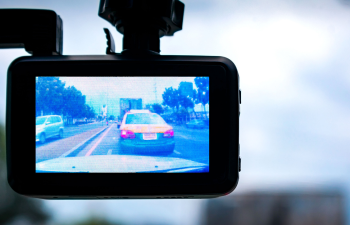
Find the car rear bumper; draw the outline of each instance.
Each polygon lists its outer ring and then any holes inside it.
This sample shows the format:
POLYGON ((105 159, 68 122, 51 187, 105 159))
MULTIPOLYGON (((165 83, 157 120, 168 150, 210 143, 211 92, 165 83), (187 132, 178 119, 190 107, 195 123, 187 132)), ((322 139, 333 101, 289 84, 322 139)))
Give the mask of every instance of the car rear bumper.
POLYGON ((120 143, 123 150, 127 151, 128 150, 138 152, 150 152, 148 153, 155 152, 166 152, 173 151, 175 147, 175 142, 172 138, 171 140, 158 144, 154 142, 153 143, 151 142, 147 144, 143 143, 139 143, 128 140, 124 140, 120 143))

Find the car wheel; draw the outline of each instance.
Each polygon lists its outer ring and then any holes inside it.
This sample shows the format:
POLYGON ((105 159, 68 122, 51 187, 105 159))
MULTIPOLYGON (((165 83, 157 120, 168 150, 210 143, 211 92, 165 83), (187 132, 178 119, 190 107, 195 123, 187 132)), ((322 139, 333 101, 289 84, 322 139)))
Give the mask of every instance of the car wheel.
POLYGON ((63 138, 63 133, 64 135, 62 128, 59 132, 59 138, 63 138))
POLYGON ((44 144, 46 140, 46 137, 44 133, 43 132, 40 136, 40 140, 41 144, 44 144))

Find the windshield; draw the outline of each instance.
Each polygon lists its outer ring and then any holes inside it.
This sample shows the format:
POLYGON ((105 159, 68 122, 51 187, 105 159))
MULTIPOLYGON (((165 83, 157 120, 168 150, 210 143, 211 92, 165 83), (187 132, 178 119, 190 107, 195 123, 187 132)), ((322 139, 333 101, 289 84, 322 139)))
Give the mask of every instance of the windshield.
POLYGON ((36 125, 40 125, 44 124, 45 120, 46 122, 47 117, 37 117, 36 120, 36 125))
POLYGON ((147 113, 140 113, 136 114, 131 114, 127 115, 125 124, 166 124, 166 123, 159 115, 147 113))

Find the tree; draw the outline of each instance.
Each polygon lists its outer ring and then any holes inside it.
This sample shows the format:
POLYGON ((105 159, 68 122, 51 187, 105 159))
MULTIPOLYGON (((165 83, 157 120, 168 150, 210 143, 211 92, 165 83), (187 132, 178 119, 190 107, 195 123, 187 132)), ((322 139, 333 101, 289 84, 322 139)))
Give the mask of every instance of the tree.
POLYGON ((88 119, 95 118, 96 116, 96 114, 93 108, 88 105, 85 104, 84 110, 83 117, 86 117, 88 119))
POLYGON ((188 112, 188 108, 194 108, 194 103, 192 99, 190 97, 186 96, 180 96, 179 100, 179 104, 180 104, 182 108, 183 106, 186 111, 187 112, 188 112))
POLYGON ((205 105, 209 103, 209 77, 196 77, 194 80, 196 85, 198 89, 195 95, 195 100, 196 104, 202 104, 206 116, 206 114, 205 105))
POLYGON ((85 117, 89 119, 96 117, 96 112, 95 114, 94 109, 86 104, 86 96, 82 95, 81 91, 77 90, 74 86, 65 87, 65 83, 61 81, 58 77, 39 77, 36 86, 36 112, 37 116, 41 115, 42 111, 44 115, 49 114, 55 114, 69 116, 73 118, 80 118, 85 117))
POLYGON ((163 101, 162 105, 168 106, 174 110, 174 109, 178 110, 180 104, 179 101, 180 97, 180 93, 177 89, 173 89, 171 86, 170 88, 166 88, 163 94, 162 93, 163 101))
POLYGON ((44 115, 49 114, 61 114, 64 103, 63 94, 64 96, 65 88, 65 83, 60 80, 59 78, 55 77, 38 77, 38 80, 36 84, 36 114, 40 116, 42 111, 44 115))
POLYGON ((108 120, 115 120, 115 116, 114 115, 110 115, 108 120))
POLYGON ((162 106, 160 105, 162 104, 154 103, 156 104, 152 104, 152 111, 158 114, 160 114, 164 113, 164 110, 162 106))
POLYGON ((71 86, 65 89, 67 90, 64 93, 63 98, 64 102, 63 111, 65 115, 70 116, 73 118, 79 118, 84 117, 84 113, 86 112, 85 107, 86 96, 82 95, 81 91, 77 90, 74 86, 71 86))

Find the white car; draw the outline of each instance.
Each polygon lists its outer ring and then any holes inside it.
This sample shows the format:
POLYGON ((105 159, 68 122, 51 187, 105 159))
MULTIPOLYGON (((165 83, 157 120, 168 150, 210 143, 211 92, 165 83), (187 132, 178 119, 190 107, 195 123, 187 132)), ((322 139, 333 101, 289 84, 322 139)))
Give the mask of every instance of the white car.
POLYGON ((40 141, 41 143, 45 143, 46 139, 51 137, 58 136, 59 138, 63 138, 64 126, 62 118, 58 115, 50 115, 48 116, 44 116, 36 117, 36 142, 40 141))

